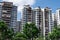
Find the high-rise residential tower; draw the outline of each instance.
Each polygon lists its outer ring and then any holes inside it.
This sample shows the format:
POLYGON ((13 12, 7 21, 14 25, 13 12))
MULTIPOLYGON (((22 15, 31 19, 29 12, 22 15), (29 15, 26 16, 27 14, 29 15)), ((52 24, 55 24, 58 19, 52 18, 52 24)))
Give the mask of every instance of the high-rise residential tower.
POLYGON ((60 25, 60 9, 57 9, 55 15, 55 26, 58 25, 60 25))
POLYGON ((52 19, 52 10, 51 9, 47 7, 43 9, 39 7, 38 7, 34 9, 35 17, 34 15, 35 19, 35 23, 37 27, 40 31, 42 36, 47 36, 50 31, 51 33, 53 24, 52 19))
POLYGON ((43 13, 40 7, 37 7, 33 10, 34 12, 35 17, 34 15, 35 23, 37 27, 40 31, 40 34, 42 37, 43 33, 43 13))
POLYGON ((24 5, 22 18, 22 27, 28 22, 33 22, 33 16, 32 7, 31 9, 30 5, 24 5))
POLYGON ((47 8, 43 9, 43 32, 45 37, 47 37, 48 33, 51 32, 51 28, 53 24, 52 23, 52 11, 51 13, 52 10, 50 8, 46 7, 47 8))
POLYGON ((11 2, 0 2, 0 20, 3 20, 9 28, 13 28, 15 32, 16 30, 17 32, 16 27, 17 15, 17 6, 13 5, 13 3, 11 2))

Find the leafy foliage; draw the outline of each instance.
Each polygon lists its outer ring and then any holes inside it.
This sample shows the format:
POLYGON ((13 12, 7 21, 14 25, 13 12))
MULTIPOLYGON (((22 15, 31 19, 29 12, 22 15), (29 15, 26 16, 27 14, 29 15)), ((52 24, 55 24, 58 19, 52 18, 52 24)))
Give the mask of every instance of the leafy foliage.
POLYGON ((23 33, 30 39, 34 37, 34 38, 38 37, 39 30, 38 29, 34 23, 29 23, 31 24, 26 23, 23 29, 23 33))
POLYGON ((17 32, 14 38, 14 40, 26 40, 26 35, 25 35, 22 33, 18 32, 18 34, 17 32))
POLYGON ((38 36, 39 31, 35 24, 33 23, 29 23, 31 24, 26 23, 23 29, 23 33, 19 32, 18 33, 14 33, 14 30, 13 29, 9 29, 7 25, 6 25, 4 21, 0 21, 0 40, 27 40, 33 38, 37 38, 38 36))
POLYGON ((60 28, 56 27, 55 27, 51 33, 49 33, 49 39, 54 40, 58 40, 60 37, 60 28))
POLYGON ((0 40, 4 40, 9 39, 7 40, 12 40, 14 32, 13 31, 13 30, 8 28, 4 21, 0 21, 0 40))

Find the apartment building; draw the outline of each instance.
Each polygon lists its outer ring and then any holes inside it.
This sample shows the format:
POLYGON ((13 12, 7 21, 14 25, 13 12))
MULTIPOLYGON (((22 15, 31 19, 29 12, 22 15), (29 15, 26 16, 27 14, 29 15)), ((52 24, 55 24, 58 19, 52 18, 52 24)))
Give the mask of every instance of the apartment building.
POLYGON ((55 15, 55 26, 58 25, 60 25, 60 9, 57 9, 55 15))
POLYGON ((11 2, 0 2, 0 20, 3 20, 9 28, 13 28, 15 32, 16 30, 17 32, 16 27, 17 15, 17 6, 13 5, 13 3, 11 2))
POLYGON ((47 7, 43 9, 43 34, 46 38, 48 34, 50 31, 51 33, 51 28, 53 24, 52 23, 52 10, 49 8, 47 7))
POLYGON ((52 13, 52 9, 48 8, 49 7, 43 8, 38 7, 34 9, 35 17, 35 23, 37 27, 40 31, 42 36, 46 36, 47 38, 48 34, 48 33, 52 31, 53 24, 52 13))
MULTIPOLYGON (((22 27, 28 22, 33 22, 33 12, 32 12, 32 8, 30 7, 30 5, 24 5, 24 8, 23 8, 23 13, 22 13, 23 15, 22 15, 22 27)), ((23 29, 23 28, 22 28, 23 29)))
POLYGON ((38 7, 34 8, 33 12, 34 10, 34 13, 35 17, 34 15, 35 23, 37 27, 40 31, 40 35, 43 36, 43 13, 40 7, 38 7))

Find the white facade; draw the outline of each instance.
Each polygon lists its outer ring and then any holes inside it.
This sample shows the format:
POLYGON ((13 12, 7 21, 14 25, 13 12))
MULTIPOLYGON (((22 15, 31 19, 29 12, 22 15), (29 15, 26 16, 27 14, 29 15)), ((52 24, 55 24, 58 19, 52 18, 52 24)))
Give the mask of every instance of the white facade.
POLYGON ((24 7, 22 13, 22 29, 23 31, 23 26, 28 22, 33 22, 33 13, 31 8, 30 5, 24 5, 24 7))
POLYGON ((34 10, 35 14, 35 23, 37 27, 40 31, 40 35, 43 36, 43 13, 40 7, 36 7, 34 10))
POLYGON ((55 16, 55 13, 52 13, 52 29, 54 28, 54 24, 55 18, 54 20, 55 16))
POLYGON ((37 26, 38 29, 40 26, 41 31, 43 35, 44 36, 48 35, 49 32, 51 32, 53 26, 52 17, 52 12, 50 11, 53 11, 49 8, 43 8, 43 9, 38 7, 34 9, 35 13, 35 22, 37 26), (44 12, 47 11, 49 13, 44 12), (46 10, 45 11, 45 9, 46 9, 46 10))
POLYGON ((38 26, 42 26, 42 21, 43 11, 42 13, 41 8, 38 7, 34 9, 35 13, 35 18, 36 22, 35 20, 37 27, 38 25, 37 29, 38 28, 40 27, 38 26))
POLYGON ((57 23, 57 25, 60 25, 60 9, 58 9, 57 11, 56 9, 56 14, 55 15, 57 23))
POLYGON ((46 8, 41 10, 43 11, 43 34, 44 36, 48 35, 49 32, 51 32, 51 28, 53 24, 52 23, 52 11, 51 13, 52 10, 48 8, 46 8), (45 12, 45 9, 46 9, 47 12, 48 10, 48 13, 45 12))

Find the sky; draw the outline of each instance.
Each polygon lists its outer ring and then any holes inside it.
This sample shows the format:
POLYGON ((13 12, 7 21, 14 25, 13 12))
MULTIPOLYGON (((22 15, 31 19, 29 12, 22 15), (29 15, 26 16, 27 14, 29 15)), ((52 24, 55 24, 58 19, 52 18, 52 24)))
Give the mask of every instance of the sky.
POLYGON ((17 16, 17 20, 20 20, 22 16, 21 17, 22 13, 21 14, 23 7, 23 5, 28 4, 33 8, 38 7, 36 6, 40 6, 42 8, 48 7, 51 8, 53 13, 55 13, 58 7, 59 9, 60 7, 60 0, 0 0, 1 1, 6 1, 13 2, 14 5, 18 6, 18 7, 17 11, 18 10, 17 16))

